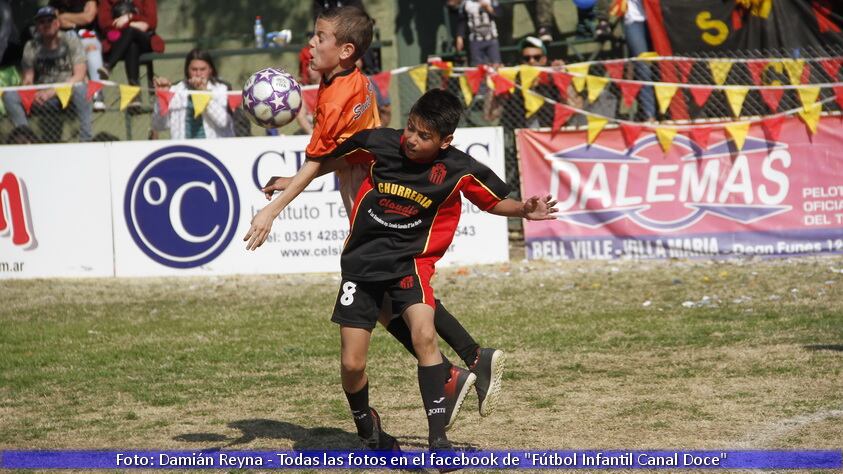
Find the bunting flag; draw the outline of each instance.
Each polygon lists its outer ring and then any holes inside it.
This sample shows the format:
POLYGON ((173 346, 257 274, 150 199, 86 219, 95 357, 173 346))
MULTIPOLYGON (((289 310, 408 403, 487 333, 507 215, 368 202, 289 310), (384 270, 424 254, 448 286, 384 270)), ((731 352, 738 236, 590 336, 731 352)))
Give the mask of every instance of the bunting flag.
POLYGON ((781 99, 784 91, 783 89, 761 89, 760 91, 762 98, 769 108, 773 113, 777 112, 779 105, 781 99))
POLYGON ((212 97, 210 93, 204 92, 194 92, 189 95, 193 103, 194 111, 194 118, 197 118, 203 114, 209 103, 212 97))
POLYGON ((570 118, 574 113, 574 109, 568 107, 558 103, 554 104, 554 118, 553 122, 552 131, 554 133, 567 123, 570 118))
POLYGON ((712 75, 714 82, 718 85, 722 85, 725 83, 733 63, 728 61, 710 61, 709 65, 712 75))
POLYGON ((480 65, 482 66, 465 71, 464 76, 471 89, 472 94, 477 94, 482 83, 482 81, 486 74, 486 70, 484 66, 480 65))
POLYGON ((790 80, 791 85, 800 85, 803 77, 803 72, 805 68, 805 61, 800 59, 798 60, 789 59, 782 61, 787 73, 790 80))
POLYGON ((460 89, 463 96, 464 101, 467 106, 471 104, 474 95, 469 84, 468 78, 464 75, 459 78, 460 89))
POLYGON ((587 117, 587 142, 589 145, 592 144, 608 122, 606 118, 589 115, 587 117))
POLYGON ((94 95, 102 89, 104 85, 100 82, 92 80, 87 81, 86 100, 90 101, 94 95))
POLYGON ((505 67, 498 69, 497 73, 512 83, 513 83, 513 88, 516 81, 516 77, 519 72, 519 67, 505 67))
MULTIPOLYGON (((229 109, 233 112, 241 106, 242 102, 242 93, 234 93, 232 94, 228 94, 227 101, 229 109)), ((306 91, 302 90, 303 94, 306 91)))
MULTIPOLYGON (((307 89, 302 89, 302 100, 305 106, 312 113, 315 111, 318 103, 318 88, 311 88, 307 89)), ((242 101, 242 95, 241 98, 242 101)))
POLYGON ((135 97, 140 93, 140 87, 136 86, 124 85, 119 85, 120 97, 120 111, 124 111, 135 97))
POLYGON ((710 135, 714 128, 708 127, 694 127, 689 129, 687 133, 690 139, 698 145, 703 150, 707 149, 710 135))
POLYGON ((589 103, 594 103, 600 95, 608 83, 610 79, 604 77, 588 75, 587 77, 588 99, 589 103))
POLYGON ((522 94, 524 99, 525 115, 528 118, 535 114, 545 103, 545 98, 541 95, 536 93, 531 90, 522 87, 522 94))
POLYGON ((443 70, 444 77, 450 77, 453 67, 453 62, 447 61, 437 60, 433 60, 428 63, 430 67, 432 67, 443 70))
POLYGON ((387 70, 380 73, 370 76, 370 78, 377 87, 380 92, 382 96, 388 96, 389 92, 392 74, 390 70, 387 70))
POLYGON ((535 67, 527 65, 521 65, 520 68, 520 72, 521 84, 522 88, 531 88, 541 72, 541 70, 535 67))
POLYGON ((425 93, 427 89, 428 65, 423 65, 410 69, 408 73, 410 77, 414 83, 421 93, 425 93))
POLYGON ((694 62, 687 60, 679 60, 675 62, 680 74, 680 78, 682 83, 687 83, 691 72, 694 65, 694 62))
POLYGON ((654 87, 659 109, 662 114, 665 114, 672 100, 678 89, 678 86, 672 85, 656 84, 654 87))
POLYGON ((620 61, 616 62, 611 62, 604 64, 604 66, 609 77, 613 79, 618 80, 622 78, 625 66, 625 63, 620 61))
POLYGON ((735 117, 740 117, 743 103, 748 93, 749 89, 745 87, 732 87, 725 90, 726 97, 735 117))
POLYGON ((800 87, 797 91, 805 111, 808 111, 809 108, 815 104, 818 97, 820 93, 820 87, 800 87))
POLYGON ((763 80, 762 75, 767 65, 767 61, 752 61, 747 63, 746 64, 748 69, 754 85, 763 85, 763 80))
POLYGON ((761 123, 763 129, 768 139, 773 141, 777 141, 780 134, 781 128, 785 120, 785 116, 781 115, 781 116, 772 117, 762 120, 761 123))
POLYGON ((835 98, 838 105, 842 110, 843 108, 843 86, 834 86, 833 89, 835 94, 835 98))
POLYGON ((513 82, 499 74, 493 74, 492 77, 492 81, 494 85, 494 89, 495 95, 500 95, 509 93, 515 86, 513 82))
POLYGON ((689 89, 696 105, 700 107, 704 106, 711 94, 713 90, 712 88, 704 87, 695 87, 689 89))
POLYGON ((821 65, 832 81, 833 82, 837 82, 840 68, 843 63, 843 59, 837 58, 833 58, 831 59, 827 59, 820 62, 821 65))
POLYGON ((625 142, 628 148, 631 148, 634 144, 636 140, 640 135, 644 128, 643 126, 632 123, 626 122, 620 122, 620 129, 625 142))
POLYGON ((31 114, 31 108, 38 90, 33 88, 31 89, 19 89, 18 92, 23 106, 27 115, 31 114))
POLYGON ((731 137, 738 151, 742 150, 747 135, 750 127, 750 122, 738 122, 725 125, 725 128, 731 137))
POLYGON ((169 110, 169 104, 175 94, 167 89, 157 89, 155 90, 160 115, 167 115, 169 110))
POLYGON ((574 74, 573 81, 572 80, 575 90, 581 93, 585 85, 586 78, 585 77, 588 73, 590 65, 587 63, 582 64, 576 64, 567 66, 567 69, 569 72, 574 74))
POLYGON ((799 114, 812 134, 816 133, 818 124, 820 117, 822 107, 822 103, 817 103, 807 109, 801 110, 800 109, 799 114))
POLYGON ((559 92, 560 96, 563 100, 567 98, 567 92, 570 85, 572 81, 572 76, 566 73, 560 72, 555 72, 551 74, 551 76, 554 84, 559 92))
POLYGON ((69 104, 72 93, 72 85, 62 85, 54 88, 54 89, 63 109, 66 108, 69 104))
POLYGON ((642 87, 641 83, 624 82, 619 84, 622 93, 623 101, 626 107, 631 107, 639 92, 642 87))
POLYGON ((657 138, 665 154, 668 152, 676 135, 678 131, 676 128, 668 127, 656 127, 655 131, 657 138))

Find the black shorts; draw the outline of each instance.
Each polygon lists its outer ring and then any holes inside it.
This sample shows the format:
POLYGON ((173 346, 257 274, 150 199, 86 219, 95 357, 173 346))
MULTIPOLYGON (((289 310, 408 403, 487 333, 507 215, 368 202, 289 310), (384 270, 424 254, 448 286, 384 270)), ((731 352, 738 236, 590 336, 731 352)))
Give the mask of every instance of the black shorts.
POLYGON ((373 329, 376 325, 384 297, 388 295, 391 300, 393 314, 400 315, 410 306, 414 304, 423 303, 435 308, 435 301, 432 288, 424 272, 420 275, 411 275, 393 280, 373 282, 357 282, 343 278, 341 283, 331 320, 340 325, 359 328, 373 329))

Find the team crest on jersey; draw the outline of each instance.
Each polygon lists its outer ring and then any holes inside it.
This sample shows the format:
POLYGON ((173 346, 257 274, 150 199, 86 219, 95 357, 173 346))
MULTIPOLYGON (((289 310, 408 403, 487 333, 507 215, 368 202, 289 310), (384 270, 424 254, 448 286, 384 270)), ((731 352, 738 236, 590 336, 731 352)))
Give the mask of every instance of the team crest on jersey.
POLYGON ((445 165, 441 163, 436 163, 431 169, 429 175, 429 181, 433 184, 437 185, 442 184, 446 176, 447 172, 445 165))
POLYGON ((410 289, 414 287, 414 282, 415 284, 414 277, 411 275, 405 277, 399 282, 399 286, 403 289, 410 289))

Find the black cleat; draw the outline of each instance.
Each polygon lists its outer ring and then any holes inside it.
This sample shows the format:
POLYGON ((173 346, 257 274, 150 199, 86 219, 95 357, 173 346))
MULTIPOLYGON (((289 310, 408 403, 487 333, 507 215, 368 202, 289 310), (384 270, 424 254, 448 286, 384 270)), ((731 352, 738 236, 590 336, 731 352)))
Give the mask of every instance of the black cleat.
MULTIPOLYGON (((450 441, 445 438, 436 438, 430 442, 429 449, 431 453, 451 454, 455 451, 450 441)), ((462 466, 444 466, 437 468, 438 472, 445 473, 462 469, 462 466)))
POLYGON ((445 395, 446 412, 448 415, 448 422, 444 430, 449 430, 454 426, 465 397, 474 385, 477 377, 471 371, 452 365, 450 371, 449 378, 445 385, 444 395, 445 395))
POLYGON ((499 399, 501 388, 502 376, 505 365, 505 355, 503 351, 490 348, 481 348, 478 352, 478 356, 470 371, 477 376, 475 386, 479 401, 479 412, 482 417, 490 415, 494 410, 499 399))
POLYGON ((364 450, 386 451, 401 451, 400 446, 396 439, 384 431, 382 429, 380 416, 374 408, 370 408, 373 424, 373 432, 371 436, 367 438, 360 438, 364 450))

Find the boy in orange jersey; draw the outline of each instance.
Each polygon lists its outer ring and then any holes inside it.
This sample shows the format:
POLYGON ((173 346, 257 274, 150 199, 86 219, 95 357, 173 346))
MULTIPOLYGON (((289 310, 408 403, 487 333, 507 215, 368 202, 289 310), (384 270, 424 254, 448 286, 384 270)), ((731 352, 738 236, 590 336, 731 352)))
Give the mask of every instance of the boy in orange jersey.
MULTIPOLYGON (((280 212, 320 174, 326 172, 322 167, 320 158, 331 152, 348 137, 359 131, 380 126, 374 92, 370 82, 353 64, 370 45, 373 34, 373 21, 360 8, 342 7, 321 13, 316 22, 314 34, 309 43, 312 56, 310 67, 322 75, 314 118, 314 131, 306 151, 307 159, 293 179, 273 178, 264 190, 269 200, 275 190, 284 192, 255 215, 251 227, 244 240, 248 241, 247 249, 254 250, 264 242, 280 212)), ((499 394, 505 354, 499 350, 480 347, 451 314, 437 304, 436 326, 443 338, 460 356, 472 370, 465 370, 447 363, 448 428, 452 428, 465 395, 475 385, 480 401, 480 414, 485 417, 492 412, 499 394)), ((364 446, 375 449, 391 449, 397 446, 394 439, 382 432, 377 413, 368 407, 368 383, 361 386, 344 386, 364 446)), ((368 175, 368 164, 359 164, 338 172, 341 195, 349 216, 359 186, 368 175)), ((400 318, 392 319, 392 312, 384 311, 379 319, 389 332, 410 352, 416 357, 408 325, 400 318)))

